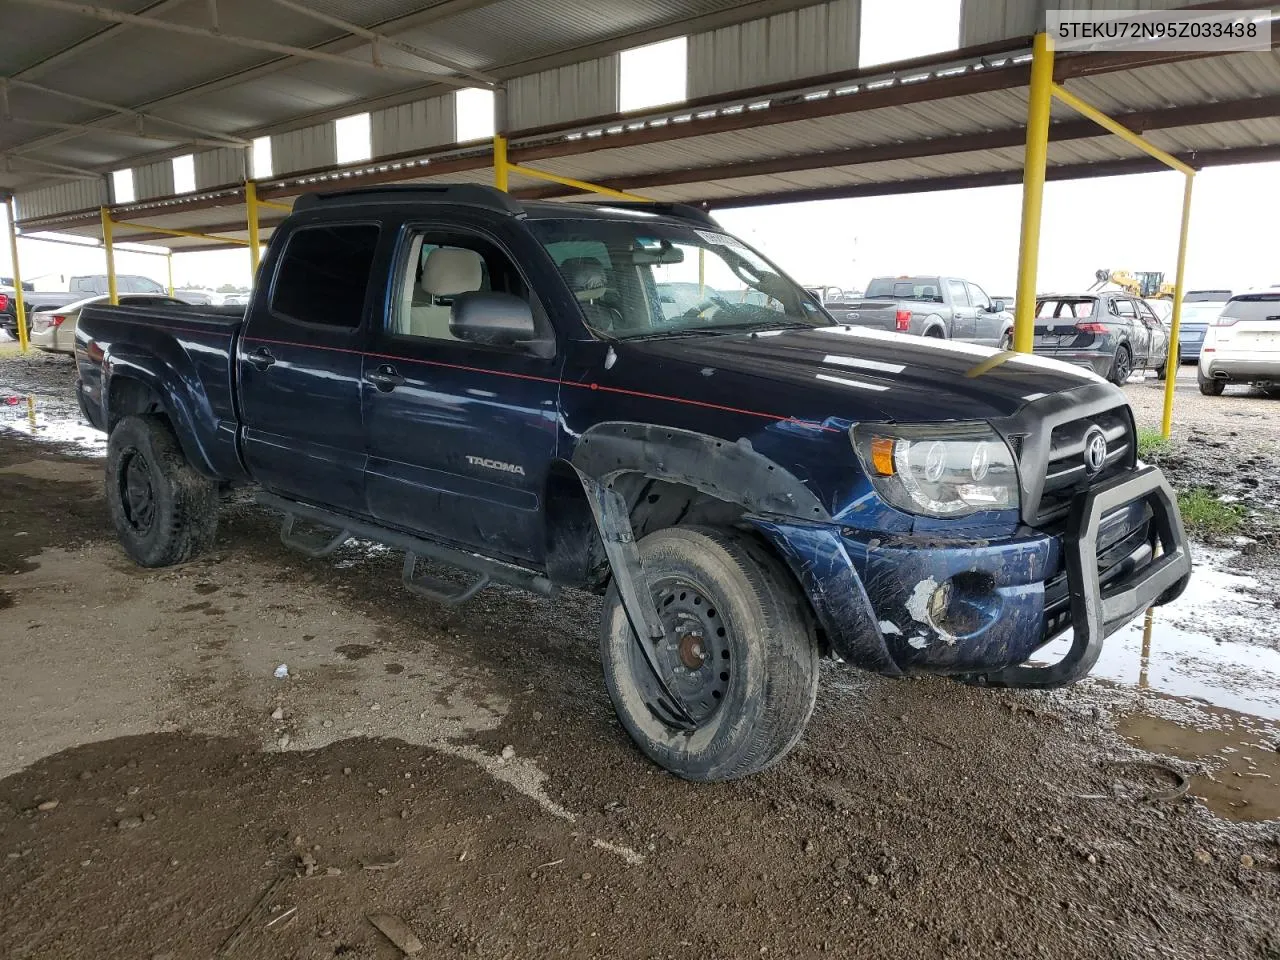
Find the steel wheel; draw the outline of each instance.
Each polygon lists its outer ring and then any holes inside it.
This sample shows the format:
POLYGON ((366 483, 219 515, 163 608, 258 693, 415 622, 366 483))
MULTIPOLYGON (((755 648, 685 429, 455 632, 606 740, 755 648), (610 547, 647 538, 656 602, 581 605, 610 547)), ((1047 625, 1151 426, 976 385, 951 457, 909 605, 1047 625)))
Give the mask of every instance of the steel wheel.
MULTIPOLYGON (((654 584, 655 600, 666 634, 653 640, 653 653, 667 687, 686 709, 696 726, 701 726, 713 716, 722 703, 732 678, 732 655, 726 627, 716 609, 714 602, 694 585, 681 579, 667 579, 654 584)), ((629 659, 636 684, 651 704, 664 700, 664 694, 641 652, 634 648, 629 659)), ((680 729, 667 717, 655 710, 654 715, 673 728, 680 729)))

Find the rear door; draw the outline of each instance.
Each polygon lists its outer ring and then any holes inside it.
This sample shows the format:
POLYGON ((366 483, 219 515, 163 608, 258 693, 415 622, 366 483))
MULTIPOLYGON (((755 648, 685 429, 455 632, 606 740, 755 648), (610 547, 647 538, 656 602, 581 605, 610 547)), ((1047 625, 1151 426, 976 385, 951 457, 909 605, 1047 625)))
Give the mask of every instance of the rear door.
POLYGON ((352 513, 367 513, 364 490, 365 436, 361 403, 362 348, 366 343, 370 310, 385 282, 385 264, 379 276, 378 251, 381 230, 378 222, 325 221, 314 218, 294 226, 262 267, 263 296, 254 299, 238 349, 243 455, 250 474, 271 492, 352 513))
POLYGON ((952 323, 951 334, 952 338, 962 340, 973 340, 977 339, 976 313, 971 304, 968 290, 964 281, 956 279, 948 279, 945 281, 952 309, 952 323))
POLYGON ((1145 364, 1150 348, 1150 333, 1140 321, 1136 302, 1128 297, 1116 297, 1113 301, 1116 315, 1110 319, 1116 326, 1122 342, 1127 341, 1130 347, 1134 369, 1145 364))
POLYGON ((372 351, 365 360, 363 393, 368 439, 367 493, 371 512, 380 522, 514 559, 538 562, 546 555, 540 507, 548 471, 555 452, 558 420, 559 360, 535 355, 526 347, 485 345, 457 339, 449 328, 453 297, 473 290, 509 293, 528 301, 544 333, 551 327, 527 277, 515 264, 529 256, 544 256, 531 238, 511 229, 503 220, 471 219, 460 213, 446 221, 409 221, 400 229, 388 315, 378 325, 372 351))

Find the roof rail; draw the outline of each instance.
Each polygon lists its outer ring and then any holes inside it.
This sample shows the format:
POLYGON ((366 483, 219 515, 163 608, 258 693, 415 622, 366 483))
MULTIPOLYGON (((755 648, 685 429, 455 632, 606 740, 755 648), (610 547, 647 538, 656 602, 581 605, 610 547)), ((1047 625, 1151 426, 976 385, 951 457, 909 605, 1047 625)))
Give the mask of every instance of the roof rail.
POLYGON ((627 210, 647 211, 666 216, 691 221, 720 230, 724 228, 706 211, 688 204, 657 201, 626 201, 616 202, 608 201, 596 203, 591 205, 627 210))
POLYGON ((300 195, 293 206, 295 213, 322 204, 349 202, 401 202, 416 200, 478 206, 515 216, 524 216, 525 208, 511 195, 492 187, 476 184, 455 184, 399 184, 341 190, 311 192, 300 195))

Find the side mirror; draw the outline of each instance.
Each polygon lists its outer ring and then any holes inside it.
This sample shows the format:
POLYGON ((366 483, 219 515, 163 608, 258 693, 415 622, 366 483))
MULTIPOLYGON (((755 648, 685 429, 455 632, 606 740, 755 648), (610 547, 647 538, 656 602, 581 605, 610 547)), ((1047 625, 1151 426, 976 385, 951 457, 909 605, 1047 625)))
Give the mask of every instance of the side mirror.
POLYGON ((996 300, 992 301, 990 307, 990 312, 1000 313, 1006 311, 1006 305, 1004 301, 997 298, 996 300))
POLYGON ((495 292, 469 292, 456 295, 453 299, 450 320, 450 332, 460 340, 491 345, 508 345, 535 339, 537 335, 530 305, 525 301, 513 295, 495 292))

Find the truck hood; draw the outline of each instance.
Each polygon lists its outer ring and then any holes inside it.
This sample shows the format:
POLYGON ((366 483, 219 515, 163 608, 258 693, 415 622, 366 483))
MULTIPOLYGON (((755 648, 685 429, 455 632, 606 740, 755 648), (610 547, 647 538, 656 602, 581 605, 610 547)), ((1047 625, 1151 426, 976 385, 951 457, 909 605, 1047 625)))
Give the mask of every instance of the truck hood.
POLYGON ((748 396, 770 409, 788 409, 796 416, 928 422, 1009 417, 1033 400, 1103 379, 1086 370, 1043 357, 1004 353, 992 348, 850 326, 632 341, 619 346, 620 360, 630 354, 661 364, 671 376, 673 365, 688 365, 691 381, 708 387, 719 378, 719 391, 738 401, 748 396), (779 402, 764 403, 771 384, 779 402))

